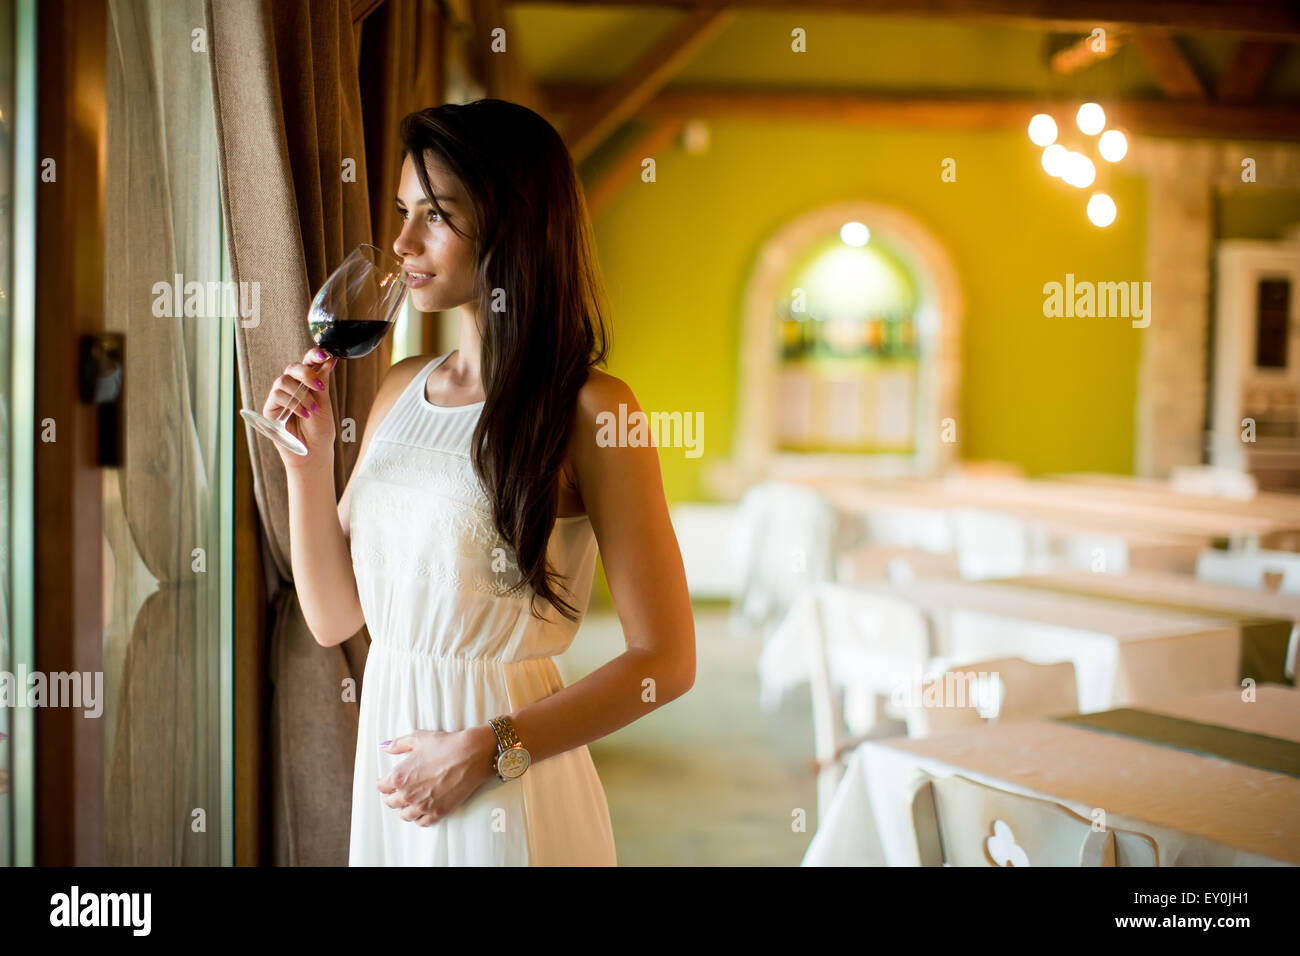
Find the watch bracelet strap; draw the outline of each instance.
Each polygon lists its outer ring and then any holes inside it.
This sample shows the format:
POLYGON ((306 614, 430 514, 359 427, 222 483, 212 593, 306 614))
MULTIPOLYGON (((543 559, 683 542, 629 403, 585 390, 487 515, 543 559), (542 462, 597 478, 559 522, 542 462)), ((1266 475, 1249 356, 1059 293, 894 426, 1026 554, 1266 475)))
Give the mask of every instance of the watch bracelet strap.
POLYGON ((491 719, 489 722, 498 740, 499 752, 513 747, 520 744, 519 738, 509 717, 503 715, 491 719))

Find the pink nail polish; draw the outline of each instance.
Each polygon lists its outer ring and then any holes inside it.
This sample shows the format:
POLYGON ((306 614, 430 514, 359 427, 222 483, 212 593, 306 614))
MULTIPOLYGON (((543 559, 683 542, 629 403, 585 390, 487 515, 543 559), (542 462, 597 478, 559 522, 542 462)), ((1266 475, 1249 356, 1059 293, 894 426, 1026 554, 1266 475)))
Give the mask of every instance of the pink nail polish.
POLYGON ((312 411, 318 411, 319 409, 319 405, 317 402, 313 402, 312 407, 312 411))

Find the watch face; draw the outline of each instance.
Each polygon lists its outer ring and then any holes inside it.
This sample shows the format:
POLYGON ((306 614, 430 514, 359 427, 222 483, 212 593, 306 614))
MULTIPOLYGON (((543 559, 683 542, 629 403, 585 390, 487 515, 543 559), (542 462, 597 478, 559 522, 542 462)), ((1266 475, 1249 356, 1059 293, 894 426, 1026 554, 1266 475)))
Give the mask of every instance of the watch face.
POLYGON ((517 778, 527 770, 530 764, 530 756, 527 751, 521 747, 514 747, 503 752, 498 759, 498 770, 500 774, 508 779, 517 778))

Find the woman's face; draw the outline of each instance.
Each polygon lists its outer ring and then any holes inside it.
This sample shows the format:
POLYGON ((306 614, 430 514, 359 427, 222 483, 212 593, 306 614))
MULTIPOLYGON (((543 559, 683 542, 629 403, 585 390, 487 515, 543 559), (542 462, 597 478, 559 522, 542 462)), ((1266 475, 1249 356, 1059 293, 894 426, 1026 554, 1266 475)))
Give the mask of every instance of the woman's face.
POLYGON ((458 181, 441 165, 430 158, 427 169, 434 194, 449 219, 461 230, 469 233, 470 238, 461 238, 426 200, 413 162, 408 154, 403 164, 397 202, 402 227, 392 249, 406 266, 410 296, 415 307, 425 312, 451 310, 468 302, 474 297, 476 265, 469 203, 458 181))

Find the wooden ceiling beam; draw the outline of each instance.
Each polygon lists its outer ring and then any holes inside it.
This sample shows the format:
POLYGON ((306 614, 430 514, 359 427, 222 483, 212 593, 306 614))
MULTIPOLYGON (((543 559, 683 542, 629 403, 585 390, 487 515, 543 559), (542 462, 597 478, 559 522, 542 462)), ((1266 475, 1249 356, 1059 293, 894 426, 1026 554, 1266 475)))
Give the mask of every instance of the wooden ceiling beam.
POLYGON ((1237 47, 1232 64, 1218 86, 1217 97, 1221 102, 1246 103, 1256 99, 1270 70, 1282 51, 1283 45, 1275 41, 1263 40, 1243 40, 1237 47))
POLYGON ((676 139, 685 125, 685 119, 678 117, 666 117, 652 123, 642 136, 629 146, 615 159, 586 184, 585 191, 589 215, 593 218, 603 209, 624 189, 639 178, 644 159, 653 156, 676 139))
POLYGON ((1075 41, 1056 50, 1049 58, 1050 68, 1057 74, 1068 75, 1078 72, 1114 55, 1126 43, 1126 35, 1121 31, 1106 31, 1103 38, 1095 38, 1091 32, 1075 41))
MULTIPOLYGON (((941 129, 1025 128, 1031 115, 1045 110, 1067 119, 1078 107, 1078 99, 1063 99, 1055 103, 1036 98, 983 95, 949 97, 931 92, 896 95, 811 90, 692 87, 660 91, 637 112, 637 119, 650 121, 731 116, 757 119, 806 120, 876 126, 917 127, 941 129)), ((1120 125, 1134 133, 1167 137, 1300 140, 1300 109, 1288 104, 1243 106, 1207 100, 1102 100, 1112 125, 1120 125)), ((571 113, 590 101, 600 87, 552 85, 541 88, 555 114, 571 113)))
POLYGON ((593 91, 593 97, 586 108, 578 111, 566 126, 564 133, 575 162, 579 163, 599 146, 611 132, 633 115, 665 85, 692 57, 733 19, 734 14, 727 9, 712 8, 698 10, 685 16, 639 60, 609 87, 593 91))
POLYGON ((1203 100, 1207 97, 1206 88, 1192 67, 1175 38, 1164 31, 1149 29, 1140 29, 1133 32, 1132 41, 1163 92, 1172 99, 1203 100))
MULTIPOLYGON (((807 11, 850 13, 877 16, 895 15, 989 22, 1012 26, 1086 33, 1099 26, 1111 29, 1145 26, 1176 32, 1218 32, 1300 41, 1300 8, 1289 0, 1073 0, 600 0, 601 7, 635 7, 701 10, 728 8, 738 11, 763 11, 795 14, 807 11)), ((517 4, 558 2, 554 0, 511 0, 517 4)), ((586 0, 557 0, 574 5, 586 5, 586 0)))

